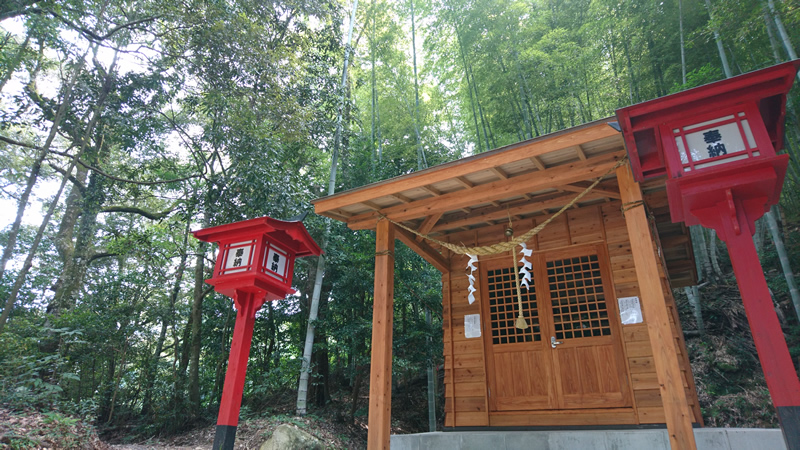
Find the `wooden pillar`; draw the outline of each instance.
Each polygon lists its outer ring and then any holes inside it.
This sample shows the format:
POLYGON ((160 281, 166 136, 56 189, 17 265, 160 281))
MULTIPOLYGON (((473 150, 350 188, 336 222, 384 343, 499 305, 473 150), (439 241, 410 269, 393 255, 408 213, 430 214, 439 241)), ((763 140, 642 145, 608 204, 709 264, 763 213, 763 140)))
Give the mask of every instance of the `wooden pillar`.
POLYGON ((624 213, 640 290, 642 308, 646 321, 655 364, 671 447, 676 450, 692 450, 697 448, 692 428, 691 415, 682 381, 681 371, 679 366, 676 343, 670 326, 669 315, 661 283, 650 229, 643 206, 633 206, 643 200, 640 188, 633 178, 629 164, 626 164, 616 170, 623 207, 629 208, 624 213))
POLYGON ((386 219, 378 222, 377 227, 375 265, 372 342, 371 356, 368 430, 368 450, 389 449, 390 443, 391 393, 392 359, 393 298, 394 280, 394 226, 386 219))

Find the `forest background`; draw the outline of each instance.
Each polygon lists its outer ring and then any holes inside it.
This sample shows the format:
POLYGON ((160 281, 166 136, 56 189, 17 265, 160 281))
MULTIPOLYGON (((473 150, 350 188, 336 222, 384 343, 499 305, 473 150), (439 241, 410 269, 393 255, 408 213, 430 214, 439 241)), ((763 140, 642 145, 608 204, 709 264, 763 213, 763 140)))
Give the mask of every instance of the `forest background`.
MULTIPOLYGON (((235 315, 231 302, 204 283, 214 262, 214 249, 189 237, 190 230, 266 215, 282 219, 310 210, 312 199, 613 115, 614 109, 796 58, 794 47, 800 44, 800 4, 795 0, 401 0, 363 0, 357 5, 331 0, 181 0, 10 0, 0 3, 0 238, 3 249, 0 282, 0 403, 17 410, 37 408, 141 436, 172 433, 215 420, 235 315)), ((243 408, 244 417, 293 412, 317 273, 322 273, 307 410, 351 423, 365 420, 369 364, 374 236, 310 215, 305 224, 327 251, 323 265, 314 258, 299 259, 295 271, 296 296, 266 305, 257 315, 243 408)), ((776 426, 723 246, 708 230, 692 230, 702 284, 679 298, 706 422, 713 425, 776 426)), ((393 384, 407 399, 407 431, 427 431, 425 375, 427 369, 441 364, 441 283, 437 272, 402 244, 397 248, 393 384)), ((794 358, 800 354, 800 326, 790 297, 794 275, 784 276, 783 267, 800 267, 797 225, 800 215, 800 100, 794 90, 787 111, 786 150, 792 157, 774 236, 782 237, 788 250, 784 266, 762 223, 755 237, 794 358)), ((443 401, 438 391, 439 422, 443 401)))

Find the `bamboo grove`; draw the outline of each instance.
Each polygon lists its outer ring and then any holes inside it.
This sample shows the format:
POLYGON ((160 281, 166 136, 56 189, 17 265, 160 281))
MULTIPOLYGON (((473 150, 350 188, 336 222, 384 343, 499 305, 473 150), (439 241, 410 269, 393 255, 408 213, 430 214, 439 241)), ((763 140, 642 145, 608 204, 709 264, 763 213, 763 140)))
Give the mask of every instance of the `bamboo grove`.
MULTIPOLYGON (((57 408, 111 427, 133 424, 144 435, 176 430, 212 418, 220 396, 235 313, 230 300, 216 294, 204 283, 216 254, 189 236, 189 230, 265 215, 283 219, 311 209, 310 200, 334 191, 355 187, 612 115, 615 109, 791 59, 799 43, 800 7, 795 0, 632 0, 363 0, 357 5, 334 1, 13 0, 0 4, 0 178, 2 266, 0 274, 0 402, 16 407, 57 408), (354 9, 352 42, 342 43, 354 9)), ((265 306, 257 317, 244 402, 245 412, 260 413, 295 397, 316 271, 324 267, 311 363, 310 412, 334 404, 349 422, 365 416, 369 355, 374 237, 310 216, 305 223, 318 241, 326 241, 326 264, 300 260, 294 277, 298 295, 265 306)), ((441 354, 440 284, 437 273, 406 247, 397 246, 394 379, 397 386, 419 379, 441 354)), ((800 209, 797 186, 800 181, 800 101, 794 93, 787 110, 786 151, 792 155, 781 216, 795 223, 800 209)), ((705 277, 718 277, 727 270, 718 260, 715 236, 694 230, 705 277)), ((785 282, 776 277, 775 295, 789 295, 785 282)), ((790 246, 788 263, 800 263, 790 246)))

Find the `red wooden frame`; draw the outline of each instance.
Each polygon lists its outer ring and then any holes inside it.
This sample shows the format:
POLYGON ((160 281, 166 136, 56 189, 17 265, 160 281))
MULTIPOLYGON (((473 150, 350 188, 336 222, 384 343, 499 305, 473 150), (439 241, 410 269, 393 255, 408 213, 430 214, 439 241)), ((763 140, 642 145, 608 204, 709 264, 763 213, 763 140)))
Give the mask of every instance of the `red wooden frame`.
POLYGON ((787 93, 793 83, 800 61, 796 60, 649 101, 618 109, 616 114, 623 133, 634 177, 639 182, 667 174, 667 159, 670 152, 664 148, 660 127, 665 124, 683 123, 687 120, 692 121, 701 116, 716 115, 722 110, 748 104, 757 108, 773 148, 777 150, 783 147, 783 127, 787 93))
POLYGON ((800 66, 800 61, 794 61, 622 109, 617 111, 635 177, 638 181, 664 175, 669 177, 666 183, 672 221, 692 225, 701 224, 717 231, 719 237, 726 242, 767 384, 778 415, 788 448, 800 448, 800 383, 779 324, 752 239, 755 228, 754 222, 778 202, 788 162, 788 155, 776 155, 782 144, 786 97, 800 66), (696 125, 689 134, 736 122, 746 149, 729 154, 704 159, 701 165, 694 164, 686 138, 688 125, 696 125), (747 120, 755 145, 750 145, 741 125, 742 120, 747 120), (686 161, 682 161, 676 137, 682 141, 686 161))
POLYGON ((291 286, 295 258, 300 256, 319 255, 323 252, 300 221, 283 221, 267 217, 263 217, 212 227, 192 232, 201 241, 219 243, 219 251, 212 277, 205 281, 214 286, 217 292, 233 298, 237 312, 228 365, 220 406, 213 448, 232 449, 234 444, 256 313, 266 301, 281 299, 294 291, 291 286), (267 259, 271 249, 286 259, 283 274, 272 270, 267 259), (245 248, 249 248, 246 261, 227 268, 231 253, 241 248, 243 256, 245 248))

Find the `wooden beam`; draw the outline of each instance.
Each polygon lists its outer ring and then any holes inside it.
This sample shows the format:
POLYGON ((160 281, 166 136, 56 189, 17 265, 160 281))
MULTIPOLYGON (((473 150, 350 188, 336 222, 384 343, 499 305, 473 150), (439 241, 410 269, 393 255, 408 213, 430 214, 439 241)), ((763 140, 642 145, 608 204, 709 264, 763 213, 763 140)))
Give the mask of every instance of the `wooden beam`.
POLYGON ((623 141, 620 133, 607 124, 616 118, 607 118, 571 129, 554 133, 517 144, 437 166, 432 168, 388 180, 358 189, 344 192, 315 200, 315 213, 321 214, 327 211, 381 197, 481 171, 489 167, 494 167, 535 157, 576 145, 601 139, 616 137, 619 141, 620 150, 623 148, 623 141))
POLYGON ((661 243, 664 248, 672 247, 686 244, 690 242, 689 236, 685 234, 678 234, 680 235, 667 236, 660 238, 661 243))
POLYGON ((448 262, 442 254, 424 241, 417 241, 417 236, 401 228, 397 227, 395 230, 396 237, 413 251, 421 256, 438 270, 442 273, 446 273, 450 270, 448 262))
POLYGON ((588 158, 587 157, 583 149, 580 144, 579 144, 574 147, 576 151, 578 157, 582 160, 586 160, 588 158))
POLYGON ((546 167, 539 157, 533 156, 529 158, 533 164, 537 167, 538 170, 542 171, 546 170, 546 167))
MULTIPOLYGON (((666 301, 661 282, 649 224, 643 206, 638 206, 627 210, 624 216, 630 240, 636 275, 639 283, 642 309, 646 320, 666 421, 671 448, 692 450, 697 448, 692 428, 692 416, 683 386, 675 339, 672 333, 666 301)), ((642 201, 642 194, 639 186, 634 180, 628 163, 616 170, 623 204, 632 204, 642 201)))
MULTIPOLYGON (((572 194, 567 194, 558 197, 536 202, 518 204, 507 209, 494 209, 479 213, 475 213, 471 216, 445 222, 439 222, 431 231, 438 232, 476 224, 482 222, 496 220, 501 220, 508 217, 509 214, 515 215, 526 214, 558 208, 570 202, 576 196, 572 194)), ((588 201, 597 200, 604 197, 598 194, 588 193, 581 201, 588 201)))
POLYGON ((390 195, 390 196, 395 198, 403 203, 411 203, 413 200, 406 196, 398 193, 394 193, 390 195))
MULTIPOLYGON (((431 230, 440 219, 442 217, 442 213, 437 213, 427 217, 419 227, 417 230, 420 233, 424 235, 429 233, 431 230)), ((423 237, 417 236, 416 240, 421 241, 423 237)))
POLYGON ((441 191, 438 190, 429 185, 425 185, 420 187, 421 188, 431 194, 435 197, 441 196, 442 195, 441 191))
POLYGON ((332 218, 336 220, 341 221, 346 223, 352 215, 348 213, 340 211, 329 211, 323 214, 326 216, 332 218))
POLYGON ((368 424, 368 449, 390 449, 390 444, 392 353, 393 301, 394 275, 394 237, 395 227, 387 220, 381 220, 377 225, 373 313, 368 424))
MULTIPOLYGON (((585 161, 578 161, 551 168, 544 172, 529 176, 522 176, 480 185, 468 190, 462 190, 435 197, 422 199, 412 203, 384 208, 381 213, 395 221, 415 219, 435 213, 451 211, 499 199, 508 198, 539 190, 601 176, 614 166, 625 154, 624 150, 592 158, 585 161)), ((360 214, 353 217, 348 224, 352 229, 368 229, 373 227, 380 216, 375 212, 360 214)))
POLYGON ((364 201, 360 203, 375 211, 377 211, 381 210, 381 207, 378 205, 370 201, 364 201))
MULTIPOLYGON (((591 184, 591 182, 581 182, 577 183, 574 183, 567 185, 558 186, 558 189, 566 191, 574 192, 578 193, 582 192, 588 188, 591 184)), ((618 190, 602 188, 602 183, 597 186, 590 192, 603 194, 604 196, 615 199, 621 199, 620 194, 618 190)))
POLYGON ((461 175, 460 177, 455 177, 454 180, 455 180, 459 183, 466 188, 470 188, 474 187, 474 183, 471 182, 461 175))
POLYGON ((499 178, 504 180, 509 178, 508 174, 507 174, 501 169, 497 167, 491 167, 490 170, 492 172, 499 178))

